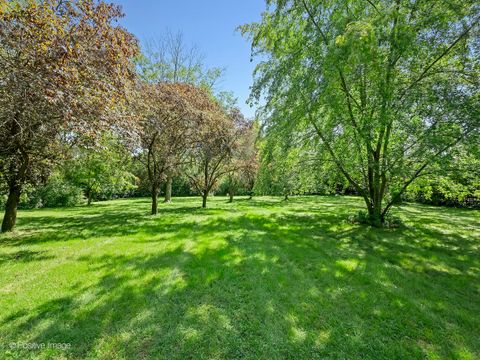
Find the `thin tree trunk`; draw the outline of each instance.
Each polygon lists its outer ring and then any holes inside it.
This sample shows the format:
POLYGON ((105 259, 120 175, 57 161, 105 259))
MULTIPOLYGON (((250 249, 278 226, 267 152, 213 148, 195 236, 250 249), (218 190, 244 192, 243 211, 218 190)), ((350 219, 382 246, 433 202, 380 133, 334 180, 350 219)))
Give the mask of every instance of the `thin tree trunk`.
POLYGON ((152 187, 151 193, 152 201, 151 215, 156 215, 158 212, 158 197, 159 187, 157 184, 153 184, 152 187))
POLYGON ((90 206, 92 202, 92 192, 91 190, 87 190, 87 205, 90 206))
POLYGON ((172 189, 173 178, 170 176, 168 176, 166 184, 165 193, 164 203, 171 203, 172 189))
POLYGON ((14 185, 10 187, 9 192, 8 198, 5 207, 5 212, 2 224, 1 231, 4 232, 12 231, 16 223, 17 212, 17 208, 20 200, 21 190, 21 185, 14 185))
POLYGON ((232 203, 233 202, 234 194, 232 190, 230 190, 229 193, 229 203, 232 203))
POLYGON ((249 188, 249 198, 247 199, 251 200, 253 198, 254 192, 255 181, 253 180, 254 181, 250 181, 249 188))
POLYGON ((208 171, 209 167, 209 163, 208 158, 204 165, 204 189, 202 195, 202 208, 206 208, 208 194, 209 192, 209 173, 208 171))

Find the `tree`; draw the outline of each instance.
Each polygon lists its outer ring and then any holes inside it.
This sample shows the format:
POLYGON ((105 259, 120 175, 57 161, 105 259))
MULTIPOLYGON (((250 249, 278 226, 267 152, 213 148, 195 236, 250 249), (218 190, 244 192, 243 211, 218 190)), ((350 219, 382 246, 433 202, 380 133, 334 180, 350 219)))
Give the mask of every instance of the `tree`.
POLYGON ((151 187, 152 207, 151 211, 152 215, 157 214, 158 210, 158 195, 161 184, 173 172, 176 167, 185 161, 185 157, 192 144, 192 134, 196 129, 196 125, 201 121, 208 118, 209 111, 213 106, 209 94, 201 89, 189 84, 173 83, 148 84, 144 83, 140 85, 138 106, 137 110, 141 119, 140 124, 141 152, 139 157, 144 163, 148 171, 148 177, 151 187))
POLYGON ((111 195, 116 195, 121 194, 135 187, 135 176, 128 171, 128 155, 125 147, 114 138, 110 136, 104 136, 97 146, 85 147, 77 147, 72 150, 73 154, 71 158, 65 161, 62 167, 65 179, 74 185, 82 189, 87 199, 87 204, 90 205, 93 199, 101 195, 108 198, 111 195))
MULTIPOLYGON (((144 47, 141 55, 136 58, 137 71, 141 80, 149 84, 176 83, 189 84, 213 92, 216 84, 225 71, 221 68, 207 68, 204 63, 204 57, 196 45, 188 45, 185 41, 182 32, 173 33, 168 30, 163 36, 157 39, 147 41, 144 47)), ((166 176, 165 193, 164 203, 171 203, 173 177, 180 171, 171 166, 166 176)), ((219 94, 226 96, 223 91, 219 94)))
POLYGON ((480 161, 478 143, 478 138, 475 146, 477 149, 470 149, 463 144, 452 152, 453 162, 456 166, 441 166, 441 163, 431 167, 426 173, 410 186, 405 195, 406 199, 412 199, 437 205, 450 205, 459 206, 480 205, 480 161), (471 200, 471 205, 467 202, 471 200))
POLYGON ((216 67, 211 68, 207 68, 204 63, 204 57, 196 45, 188 45, 185 41, 182 32, 173 33, 168 30, 162 37, 147 41, 143 49, 143 53, 136 58, 137 69, 139 76, 144 82, 153 83, 160 83, 164 82, 175 83, 185 83, 210 89, 214 88, 219 79, 224 74, 224 69, 216 67))
POLYGON ((282 195, 285 201, 289 200, 290 195, 308 192, 312 192, 315 188, 314 179, 314 170, 308 161, 308 155, 302 147, 289 139, 284 138, 270 134, 263 144, 261 152, 261 163, 258 182, 256 186, 260 192, 268 194, 282 195))
POLYGON ((171 171, 170 173, 166 175, 165 193, 164 202, 165 203, 171 203, 172 193, 173 175, 171 171))
POLYGON ((255 183, 258 167, 258 155, 256 145, 256 141, 258 133, 257 123, 253 121, 249 121, 244 119, 241 123, 239 130, 236 135, 237 139, 237 145, 232 157, 232 171, 228 173, 226 183, 229 196, 229 202, 233 202, 234 195, 238 192, 239 188, 243 188, 249 196, 250 200, 253 196, 253 190, 255 183))
POLYGON ((233 202, 234 196, 237 193, 238 189, 241 185, 241 179, 237 171, 232 170, 231 172, 227 174, 226 184, 227 186, 227 191, 229 198, 228 202, 231 203, 233 202))
POLYGON ((367 1, 273 0, 268 2, 270 9, 262 15, 261 22, 243 26, 242 31, 252 39, 253 54, 261 55, 264 59, 257 67, 252 97, 257 99, 264 93, 267 110, 280 115, 266 121, 292 122, 298 131, 309 127, 314 130, 320 143, 342 174, 365 202, 371 224, 379 226, 383 223, 386 215, 412 182, 434 163, 447 161, 451 148, 478 132, 480 124, 479 97, 479 7, 476 1, 461 0, 428 2, 418 1, 367 1))
POLYGON ((239 144, 239 134, 245 129, 245 120, 239 109, 231 109, 230 113, 226 113, 224 109, 212 99, 212 108, 208 117, 201 118, 199 124, 198 122, 193 146, 190 152, 190 161, 185 171, 186 175, 190 180, 192 187, 202 195, 202 207, 206 208, 208 195, 217 184, 221 177, 238 169, 239 165, 232 161, 239 144))
POLYGON ((248 123, 245 128, 240 147, 240 159, 241 161, 240 166, 241 170, 240 175, 241 181, 244 185, 250 199, 252 198, 259 165, 258 160, 257 137, 258 137, 259 131, 258 125, 256 121, 253 121, 248 123))
POLYGON ((51 165, 61 152, 56 149, 61 142, 75 140, 80 133, 93 136, 97 130, 110 124, 112 119, 119 119, 119 111, 127 96, 130 82, 135 74, 130 59, 137 54, 137 46, 135 38, 123 29, 112 24, 122 15, 119 6, 88 0, 82 2, 51 0, 44 1, 9 2, 0 9, 0 137, 2 141, 0 149, 0 172, 8 186, 9 193, 1 231, 13 230, 16 220, 16 210, 23 187, 28 183, 36 183, 39 178, 46 176, 51 165))

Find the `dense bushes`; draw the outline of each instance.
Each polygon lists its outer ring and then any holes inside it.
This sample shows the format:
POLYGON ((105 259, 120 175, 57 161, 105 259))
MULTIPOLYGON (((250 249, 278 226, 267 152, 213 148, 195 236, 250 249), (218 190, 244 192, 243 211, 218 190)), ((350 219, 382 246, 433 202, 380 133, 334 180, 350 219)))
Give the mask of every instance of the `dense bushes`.
POLYGON ((405 199, 434 205, 462 207, 480 208, 480 160, 475 157, 473 153, 469 153, 465 151, 460 153, 455 157, 456 167, 449 169, 441 169, 426 177, 420 178, 410 186, 405 195, 405 199))
MULTIPOLYGON (((47 183, 36 187, 30 186, 26 187, 20 198, 19 208, 25 208, 60 207, 67 207, 79 205, 85 202, 82 189, 67 181, 57 174, 54 174, 48 181, 47 183)), ((0 198, 0 209, 4 208, 7 196, 4 192, 0 198)))
POLYGON ((34 208, 45 207, 65 207, 78 205, 84 202, 83 192, 82 189, 74 185, 57 175, 53 177, 44 185, 32 190, 31 192, 25 192, 21 204, 22 207, 34 208))

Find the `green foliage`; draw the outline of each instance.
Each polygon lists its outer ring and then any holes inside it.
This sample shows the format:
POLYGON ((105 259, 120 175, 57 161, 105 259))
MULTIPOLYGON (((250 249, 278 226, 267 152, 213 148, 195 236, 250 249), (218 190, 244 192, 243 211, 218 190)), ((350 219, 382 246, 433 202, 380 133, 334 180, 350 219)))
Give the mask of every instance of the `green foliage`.
POLYGON ((84 203, 84 198, 82 189, 68 181, 60 174, 55 174, 51 176, 46 184, 32 189, 27 188, 20 203, 20 207, 32 208, 53 207, 70 207, 84 203))
POLYGON ((129 155, 126 148, 116 139, 109 135, 105 135, 96 146, 89 148, 78 147, 74 149, 71 158, 63 163, 61 170, 63 172, 65 179, 73 185, 82 189, 89 203, 94 199, 101 200, 110 199, 127 195, 135 188, 137 179, 130 171, 131 168, 129 155))
POLYGON ((302 147, 310 146, 310 153, 324 153, 323 158, 335 164, 338 174, 346 178, 354 191, 364 199, 369 215, 381 220, 417 177, 437 166, 453 167, 451 152, 460 143, 470 142, 479 133, 480 123, 479 8, 477 2, 460 0, 431 2, 338 0, 332 1, 308 0, 292 1, 270 0, 266 11, 259 22, 242 26, 241 31, 252 40, 252 55, 258 55, 261 60, 255 71, 255 81, 252 91, 252 101, 265 98, 264 120, 265 126, 281 126, 286 130, 275 134, 287 138, 309 135, 302 147))
POLYGON ((409 200, 413 200, 438 205, 465 206, 480 206, 480 159, 474 154, 463 151, 454 156, 455 167, 447 168, 444 166, 440 166, 432 173, 418 179, 407 191, 405 198, 409 200), (473 201, 471 204, 469 198, 473 201))
MULTIPOLYGON (((49 178, 47 182, 36 186, 31 185, 25 186, 24 190, 20 198, 19 208, 28 209, 37 208, 70 207, 83 204, 85 201, 82 189, 66 179, 62 173, 55 171, 49 178)), ((3 192, 0 198, 0 209, 4 209, 7 198, 6 192, 3 192)))

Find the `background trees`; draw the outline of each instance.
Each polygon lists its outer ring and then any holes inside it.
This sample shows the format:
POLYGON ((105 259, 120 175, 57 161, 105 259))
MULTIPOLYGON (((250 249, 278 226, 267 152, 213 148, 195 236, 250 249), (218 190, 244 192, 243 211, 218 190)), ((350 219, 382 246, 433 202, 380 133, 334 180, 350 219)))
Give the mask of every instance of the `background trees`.
POLYGON ((240 148, 238 153, 239 163, 239 174, 240 182, 244 187, 250 199, 252 198, 259 166, 259 157, 257 143, 259 132, 258 122, 254 121, 247 121, 242 132, 240 140, 240 148))
POLYGON ((474 206, 480 197, 480 161, 478 156, 479 146, 474 149, 464 146, 460 146, 451 153, 453 165, 447 166, 443 166, 440 164, 433 165, 424 175, 420 177, 407 189, 406 195, 406 199, 438 205, 462 206, 474 206))
POLYGON ((150 83, 168 82, 171 83, 186 83, 210 89, 214 88, 223 73, 223 69, 217 67, 209 68, 205 66, 203 55, 197 46, 187 44, 181 32, 174 33, 167 31, 161 38, 148 40, 143 48, 143 52, 136 58, 136 62, 138 74, 142 81, 150 83))
POLYGON ((365 2, 361 1, 332 1, 303 0, 299 1, 269 1, 270 11, 263 14, 261 22, 243 26, 241 30, 252 39, 253 53, 262 55, 264 59, 256 68, 256 81, 252 94, 255 99, 264 94, 267 101, 267 108, 282 116, 276 116, 275 121, 287 121, 295 124, 297 130, 312 128, 321 145, 342 174, 365 201, 371 224, 381 224, 392 205, 399 200, 410 184, 435 162, 448 163, 450 149, 460 142, 478 133, 480 120, 479 111, 479 43, 478 38, 479 8, 475 1, 439 1, 434 4, 426 2, 388 1, 365 2))
POLYGON ((217 102, 212 102, 211 106, 205 109, 208 111, 207 115, 198 119, 192 147, 189 154, 190 161, 185 169, 185 173, 192 185, 202 196, 202 207, 205 208, 207 203, 207 199, 210 192, 218 183, 221 177, 238 169, 239 165, 233 161, 235 152, 237 151, 239 144, 239 136, 244 130, 246 124, 243 116, 238 109, 231 109, 228 114, 217 102))
MULTIPOLYGON (((28 183, 36 183, 41 177, 45 177, 52 162, 59 155, 58 144, 62 141, 73 141, 79 133, 94 134, 94 129, 107 125, 114 108, 119 109, 128 92, 129 82, 133 77, 134 70, 130 60, 137 52, 136 42, 132 35, 120 28, 113 25, 113 21, 122 15, 118 7, 91 0, 77 2, 53 1, 31 1, 24 3, 11 2, 0 8, 0 136, 2 143, 0 150, 0 172, 8 186, 9 193, 1 231, 10 231, 15 224, 17 207, 23 187, 28 183)), ((118 120, 118 113, 113 117, 118 120)))
MULTIPOLYGON (((174 33, 168 30, 160 38, 148 40, 143 47, 143 51, 136 59, 136 64, 138 76, 141 82, 152 84, 161 84, 165 83, 182 84, 188 84, 200 88, 214 94, 216 85, 223 73, 223 69, 214 67, 210 68, 206 67, 204 63, 204 56, 196 45, 191 45, 187 44, 181 32, 174 33)), ((171 202, 173 177, 180 174, 179 169, 172 165, 168 167, 168 172, 163 180, 165 187, 165 203, 171 202)), ((218 92, 218 99, 227 99, 231 100, 231 95, 227 92, 222 91, 218 92)))
MULTIPOLYGON (((251 200, 253 193, 253 189, 256 179, 258 167, 258 154, 256 145, 256 141, 258 133, 258 129, 255 122, 243 118, 236 134, 236 141, 230 161, 230 172, 225 176, 224 187, 229 197, 229 202, 233 202, 234 195, 238 194, 239 190, 248 195, 251 200)), ((240 114, 241 118, 244 116, 240 114)))
POLYGON ((141 150, 138 158, 143 161, 147 168, 148 178, 151 187, 152 207, 151 213, 156 215, 158 207, 158 195, 162 181, 166 179, 183 160, 191 141, 192 131, 197 117, 201 116, 203 107, 209 106, 209 98, 203 91, 191 85, 176 83, 167 83, 151 84, 145 83, 140 85, 139 96, 139 104, 137 108, 140 118, 140 128, 141 150))
POLYGON ((3 232, 14 228, 18 203, 27 206, 73 205, 82 200, 82 190, 88 201, 128 194, 136 187, 136 195, 152 196, 152 213, 157 213, 159 193, 164 186, 166 203, 171 199, 172 188, 186 195, 201 193, 205 207, 208 195, 217 189, 230 194, 273 194, 277 195, 345 193, 360 195, 366 203, 368 223, 381 225, 392 206, 403 198, 446 204, 463 204, 479 194, 478 171, 478 151, 480 118, 479 85, 479 7, 474 1, 442 1, 435 3, 396 1, 363 2, 358 0, 323 2, 315 0, 271 1, 260 23, 242 26, 242 31, 252 37, 253 53, 261 55, 251 100, 265 96, 266 104, 255 122, 247 121, 236 107, 236 100, 231 93, 217 90, 222 68, 207 68, 197 47, 186 44, 181 33, 170 33, 145 45, 140 55, 135 37, 113 24, 122 15, 118 7, 93 0, 79 1, 2 1, 0 16, 0 192, 9 196, 0 200, 7 210, 2 223, 3 232), (125 138, 134 146, 124 147, 125 138))
POLYGON ((76 147, 70 150, 71 154, 68 159, 62 162, 60 169, 64 179, 72 185, 82 189, 87 200, 89 206, 94 199, 106 199, 127 193, 135 188, 136 184, 136 178, 131 172, 131 160, 128 152, 125 146, 116 138, 106 134, 100 139, 98 145, 89 147, 76 147))

